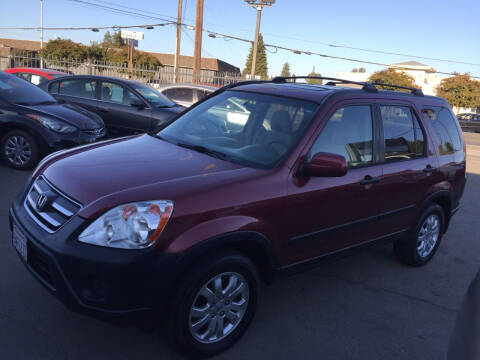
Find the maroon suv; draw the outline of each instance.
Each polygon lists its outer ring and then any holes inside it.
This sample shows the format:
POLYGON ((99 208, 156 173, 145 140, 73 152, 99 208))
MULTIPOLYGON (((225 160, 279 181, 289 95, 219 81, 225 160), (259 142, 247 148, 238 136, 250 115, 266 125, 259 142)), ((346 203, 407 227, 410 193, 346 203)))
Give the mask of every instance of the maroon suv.
POLYGON ((415 266, 423 265, 433 257, 453 215, 458 208, 465 184, 465 147, 458 124, 445 99, 423 95, 417 88, 407 92, 379 91, 373 83, 361 83, 361 88, 342 88, 339 80, 322 86, 291 82, 289 78, 277 78, 270 82, 246 82, 223 88, 195 105, 160 132, 106 141, 52 154, 41 162, 10 211, 14 245, 27 267, 42 284, 72 309, 93 314, 124 314, 160 309, 163 323, 170 317, 173 337, 181 348, 196 355, 210 355, 223 350, 235 342, 251 322, 257 305, 260 280, 269 282, 278 277, 370 246, 393 242, 396 254, 403 262, 415 266))

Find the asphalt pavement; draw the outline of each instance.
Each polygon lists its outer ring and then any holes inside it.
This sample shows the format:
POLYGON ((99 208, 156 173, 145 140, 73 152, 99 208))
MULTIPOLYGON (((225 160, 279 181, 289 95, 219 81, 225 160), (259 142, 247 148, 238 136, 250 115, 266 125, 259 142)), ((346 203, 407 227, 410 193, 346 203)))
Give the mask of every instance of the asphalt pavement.
MULTIPOLYGON (((479 205, 480 201, 480 134, 466 134, 468 159, 468 180, 461 208, 452 220, 450 228, 433 260, 423 268, 413 268, 403 265, 395 259, 391 245, 341 260, 263 287, 261 301, 255 320, 240 341, 217 359, 436 359, 443 359, 454 322, 464 294, 480 265, 479 205)), ((3 231, 0 240, 0 360, 93 359, 178 359, 182 358, 167 344, 165 333, 168 329, 150 331, 134 326, 118 326, 70 312, 41 286, 21 263, 11 244, 11 236, 8 226, 8 209, 14 197, 28 177, 30 173, 11 170, 0 163, 0 227, 3 231)), ((160 318, 154 321, 161 326, 164 320, 160 318)))

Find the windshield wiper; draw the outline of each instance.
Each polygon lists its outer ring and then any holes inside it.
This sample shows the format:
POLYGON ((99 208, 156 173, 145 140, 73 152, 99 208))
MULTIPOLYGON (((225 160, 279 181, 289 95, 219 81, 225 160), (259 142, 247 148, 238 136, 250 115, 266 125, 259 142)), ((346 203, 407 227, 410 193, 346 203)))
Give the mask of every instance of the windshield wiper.
POLYGON ((224 160, 229 158, 229 156, 228 155, 218 151, 210 149, 200 145, 196 145, 184 143, 179 142, 175 145, 189 149, 191 149, 204 154, 224 160))

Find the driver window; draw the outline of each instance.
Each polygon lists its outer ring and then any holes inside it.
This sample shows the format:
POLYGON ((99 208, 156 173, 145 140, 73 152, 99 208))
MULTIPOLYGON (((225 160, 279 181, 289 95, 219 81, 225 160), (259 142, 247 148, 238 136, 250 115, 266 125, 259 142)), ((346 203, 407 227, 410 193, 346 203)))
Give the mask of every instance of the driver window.
POLYGON ((140 101, 140 99, 130 91, 124 87, 118 84, 109 82, 102 82, 101 87, 101 100, 104 101, 116 103, 118 104, 129 105, 134 101, 140 101))
POLYGON ((319 152, 324 152, 336 154, 344 156, 349 167, 353 168, 367 165, 372 163, 373 155, 373 133, 371 109, 370 105, 354 105, 340 108, 331 116, 326 125, 310 150, 309 158, 319 152))

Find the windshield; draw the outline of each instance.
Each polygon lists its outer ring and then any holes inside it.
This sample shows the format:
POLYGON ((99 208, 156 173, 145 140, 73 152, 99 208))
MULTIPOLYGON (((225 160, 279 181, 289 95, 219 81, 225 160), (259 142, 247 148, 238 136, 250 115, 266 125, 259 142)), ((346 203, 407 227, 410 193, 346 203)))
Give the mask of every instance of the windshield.
POLYGON ((132 87, 137 91, 154 107, 171 107, 177 105, 170 100, 165 96, 156 90, 147 86, 143 86, 139 84, 137 84, 132 87))
POLYGON ((0 96, 3 100, 20 105, 34 105, 51 103, 55 103, 56 101, 51 95, 32 84, 15 76, 0 71, 0 96))
POLYGON ((207 100, 181 116, 157 135, 166 140, 210 155, 214 154, 226 160, 248 166, 263 168, 272 168, 281 163, 291 151, 298 141, 311 121, 318 105, 308 101, 237 91, 226 91, 207 100))

